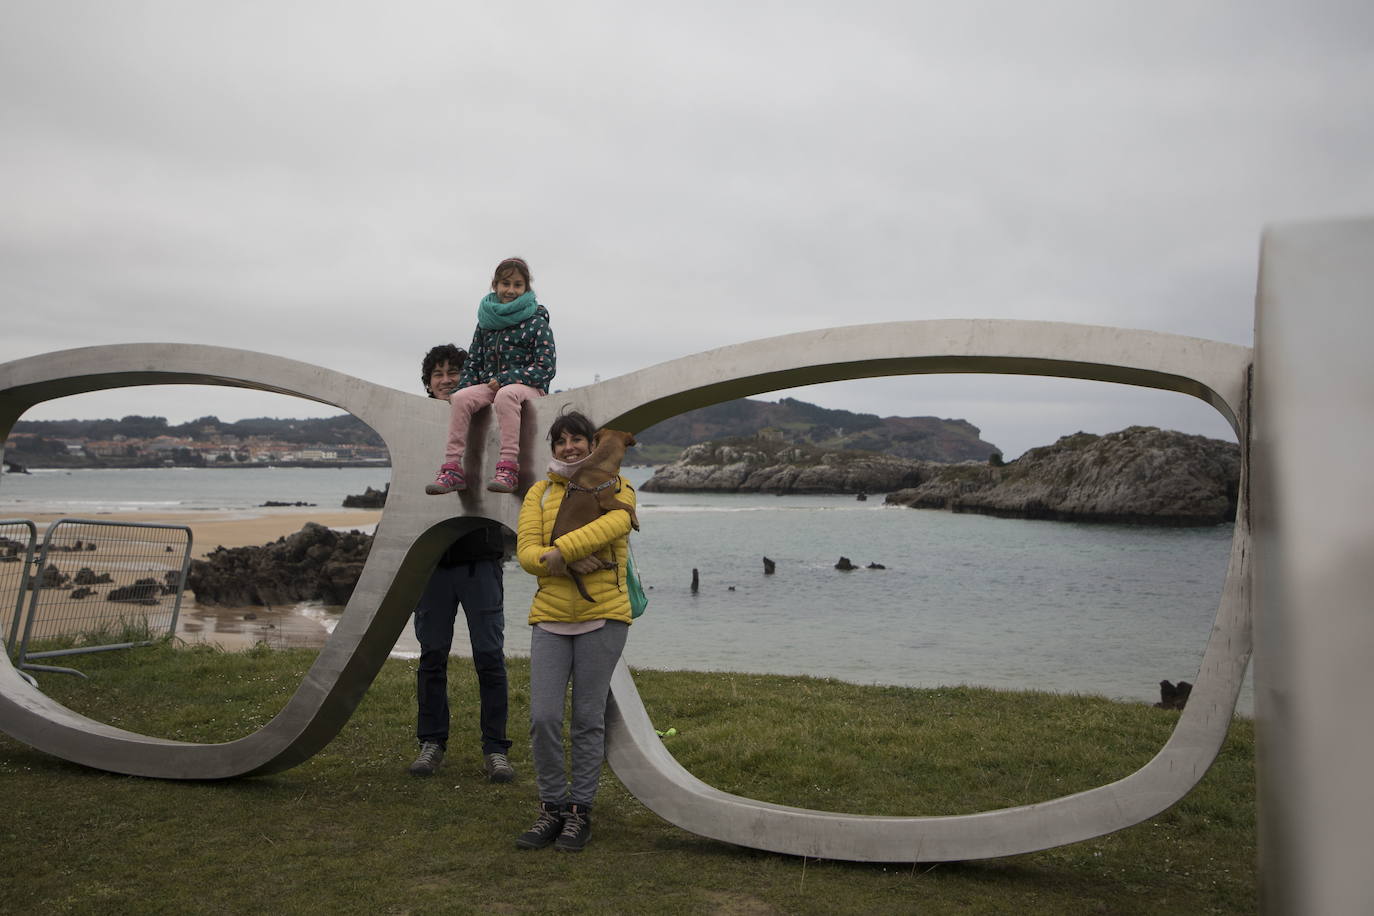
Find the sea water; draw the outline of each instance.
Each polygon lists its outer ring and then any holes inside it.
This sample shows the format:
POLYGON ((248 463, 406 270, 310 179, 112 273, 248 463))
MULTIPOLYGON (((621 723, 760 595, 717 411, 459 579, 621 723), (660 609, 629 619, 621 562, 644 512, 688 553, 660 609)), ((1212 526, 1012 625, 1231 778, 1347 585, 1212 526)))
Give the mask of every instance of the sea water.
MULTIPOLYGON (((885 506, 879 493, 868 497, 639 493, 640 531, 632 536, 636 563, 650 595, 649 610, 632 628, 625 655, 632 666, 815 675, 854 682, 932 687, 961 684, 1095 694, 1127 700, 1156 701, 1160 679, 1194 681, 1222 592, 1232 527, 1170 528, 1020 520, 885 506), (846 572, 834 568, 842 555, 859 568, 846 572), (764 556, 776 563, 773 575, 764 574, 764 556), (700 589, 690 589, 695 568, 700 589)), ((250 469, 47 470, 0 481, 0 518, 50 511, 80 516, 112 511, 225 509, 246 511, 269 500, 312 502, 333 512, 347 494, 385 486, 390 469, 250 469)), ((512 562, 506 573, 507 651, 527 655, 530 632, 524 621, 535 583, 512 562)), ((1249 715, 1253 703, 1247 682, 1240 710, 1249 715)), ((640 483, 652 472, 637 467, 626 475, 640 483)), ((397 644, 402 655, 413 651, 409 632, 397 644)))
POLYGON ((4 474, 0 481, 0 518, 19 518, 38 513, 60 513, 80 517, 111 513, 138 512, 248 510, 270 501, 312 503, 325 510, 340 510, 344 496, 363 493, 368 486, 381 490, 390 479, 390 468, 296 468, 250 467, 232 468, 36 469, 26 474, 4 474))

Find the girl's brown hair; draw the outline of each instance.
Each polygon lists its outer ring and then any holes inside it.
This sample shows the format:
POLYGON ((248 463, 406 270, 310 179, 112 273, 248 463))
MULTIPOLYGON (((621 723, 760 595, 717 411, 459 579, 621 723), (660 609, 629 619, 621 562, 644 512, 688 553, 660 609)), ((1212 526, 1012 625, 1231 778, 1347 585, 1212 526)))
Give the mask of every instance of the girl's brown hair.
POLYGON ((518 273, 523 279, 527 290, 532 290, 532 276, 528 264, 520 257, 511 257, 503 260, 498 264, 494 272, 491 285, 494 289, 498 281, 511 272, 518 273))

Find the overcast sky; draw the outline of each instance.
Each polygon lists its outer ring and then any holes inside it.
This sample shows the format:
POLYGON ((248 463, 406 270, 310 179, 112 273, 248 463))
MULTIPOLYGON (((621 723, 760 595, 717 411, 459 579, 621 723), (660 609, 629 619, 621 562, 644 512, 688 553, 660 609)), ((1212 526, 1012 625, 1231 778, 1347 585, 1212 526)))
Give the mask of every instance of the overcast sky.
MULTIPOLYGON (((558 388, 574 387, 703 350, 782 333, 877 321, 943 318, 1026 318, 1142 328, 1250 345, 1259 233, 1270 222, 1374 214, 1374 5, 1369 3, 853 2, 526 4, 3 0, 0 4, 0 362, 76 346, 155 340, 236 346, 306 360, 396 388, 418 390, 418 357, 436 341, 467 345, 494 263, 512 253, 528 258, 558 339, 558 388)), ((1231 432, 1211 409, 1186 397, 1094 383, 948 375, 851 382, 787 392, 822 405, 876 413, 967 418, 1010 456, 1078 430, 1103 433, 1141 422, 1229 438, 1231 432)), ((63 399, 30 410, 27 419, 158 414, 169 418, 330 415, 333 408, 274 396, 198 387, 125 391, 63 399)))

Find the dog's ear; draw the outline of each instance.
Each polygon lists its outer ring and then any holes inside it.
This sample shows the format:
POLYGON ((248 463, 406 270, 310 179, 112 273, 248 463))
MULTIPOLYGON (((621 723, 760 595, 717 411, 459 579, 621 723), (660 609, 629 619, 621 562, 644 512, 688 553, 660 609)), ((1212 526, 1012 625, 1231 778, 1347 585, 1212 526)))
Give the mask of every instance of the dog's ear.
POLYGON ((591 447, 593 451, 596 449, 602 439, 605 428, 603 428, 596 430, 591 440, 591 447))
POLYGON ((626 447, 632 447, 637 445, 637 441, 633 434, 627 434, 626 443, 626 447))

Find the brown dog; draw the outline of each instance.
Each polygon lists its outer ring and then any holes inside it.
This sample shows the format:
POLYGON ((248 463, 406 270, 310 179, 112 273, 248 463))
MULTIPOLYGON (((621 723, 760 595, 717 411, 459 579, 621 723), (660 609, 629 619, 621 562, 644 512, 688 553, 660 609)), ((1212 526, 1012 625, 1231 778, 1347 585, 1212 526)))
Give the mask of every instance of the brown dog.
MULTIPOLYGON (((574 473, 567 486, 554 523, 551 544, 560 537, 595 520, 606 512, 618 509, 629 511, 632 526, 636 531, 640 528, 633 505, 622 502, 617 498, 620 466, 627 448, 637 443, 631 433, 603 428, 594 434, 591 452, 574 473)), ((577 574, 570 569, 567 573, 584 599, 594 602, 577 574)))

